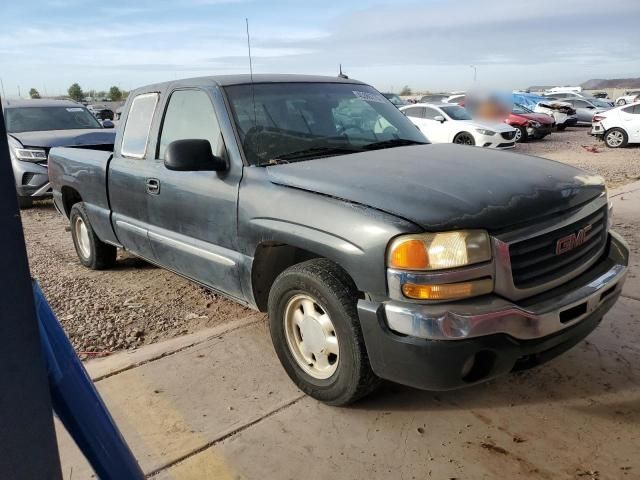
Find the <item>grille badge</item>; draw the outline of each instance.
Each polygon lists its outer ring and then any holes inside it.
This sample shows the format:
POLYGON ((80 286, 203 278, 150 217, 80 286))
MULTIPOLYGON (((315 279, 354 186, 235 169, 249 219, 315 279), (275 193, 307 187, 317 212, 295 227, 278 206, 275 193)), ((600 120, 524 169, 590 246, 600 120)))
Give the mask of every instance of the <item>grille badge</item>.
POLYGON ((585 243, 587 234, 592 228, 592 224, 589 224, 584 227, 576 232, 561 238, 556 241, 556 247, 555 251, 556 255, 561 255, 570 251, 577 247, 578 247, 585 243))

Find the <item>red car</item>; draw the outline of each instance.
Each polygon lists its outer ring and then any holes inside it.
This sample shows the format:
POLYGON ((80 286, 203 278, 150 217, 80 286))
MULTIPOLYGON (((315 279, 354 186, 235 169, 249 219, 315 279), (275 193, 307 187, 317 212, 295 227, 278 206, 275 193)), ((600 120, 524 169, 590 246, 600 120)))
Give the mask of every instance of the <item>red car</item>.
POLYGON ((541 113, 536 113, 525 107, 518 104, 514 104, 511 114, 505 120, 506 123, 516 128, 515 142, 525 142, 532 138, 539 139, 543 138, 552 132, 555 122, 552 116, 541 113))

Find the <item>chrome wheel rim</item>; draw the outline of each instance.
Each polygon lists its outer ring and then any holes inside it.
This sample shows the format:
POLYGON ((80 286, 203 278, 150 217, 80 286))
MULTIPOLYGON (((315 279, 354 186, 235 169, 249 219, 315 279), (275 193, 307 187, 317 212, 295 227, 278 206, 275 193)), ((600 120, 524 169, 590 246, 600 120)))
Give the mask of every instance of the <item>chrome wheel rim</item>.
POLYGON ((515 129, 514 141, 517 142, 519 142, 522 137, 522 133, 520 129, 518 128, 515 129))
POLYGON ((83 258, 88 259, 91 254, 91 248, 88 230, 86 225, 83 219, 78 216, 74 222, 74 229, 76 240, 77 245, 79 252, 83 258))
POLYGON ((612 147, 617 147, 621 145, 623 143, 624 139, 622 132, 618 131, 614 131, 607 134, 607 143, 612 147))
POLYGON ((337 369, 339 361, 339 347, 334 325, 325 309, 313 298, 305 294, 299 294, 292 297, 288 302, 285 309, 284 319, 285 335, 290 352, 298 365, 304 372, 317 379, 326 379, 332 376, 337 369))

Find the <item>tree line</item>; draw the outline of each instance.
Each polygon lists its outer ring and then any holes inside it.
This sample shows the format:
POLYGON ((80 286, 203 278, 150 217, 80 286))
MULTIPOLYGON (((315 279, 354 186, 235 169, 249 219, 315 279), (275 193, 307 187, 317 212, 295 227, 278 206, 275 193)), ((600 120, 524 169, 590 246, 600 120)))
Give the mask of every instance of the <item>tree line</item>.
MULTIPOLYGON (((75 101, 80 102, 88 98, 96 99, 107 98, 111 101, 121 101, 127 98, 129 91, 121 90, 119 87, 115 86, 110 87, 109 91, 104 91, 88 90, 87 92, 83 91, 81 87, 78 83, 73 83, 68 89, 68 96, 75 101)), ((36 88, 31 88, 29 92, 30 99, 39 99, 42 97, 36 88)))

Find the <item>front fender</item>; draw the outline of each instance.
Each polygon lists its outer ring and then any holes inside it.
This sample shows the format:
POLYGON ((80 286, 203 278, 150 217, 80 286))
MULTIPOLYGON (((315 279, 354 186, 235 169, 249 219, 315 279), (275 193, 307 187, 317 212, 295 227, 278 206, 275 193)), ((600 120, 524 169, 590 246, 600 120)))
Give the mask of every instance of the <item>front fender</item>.
POLYGON ((239 230, 243 253, 251 263, 259 245, 266 243, 280 243, 290 245, 329 259, 344 268, 354 281, 358 289, 378 298, 387 295, 385 255, 388 242, 397 235, 421 231, 419 227, 408 221, 374 209, 308 191, 272 184, 267 177, 263 168, 247 167, 240 189, 239 230))

